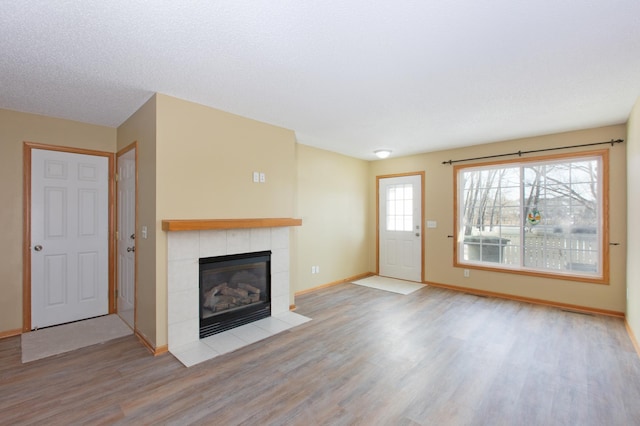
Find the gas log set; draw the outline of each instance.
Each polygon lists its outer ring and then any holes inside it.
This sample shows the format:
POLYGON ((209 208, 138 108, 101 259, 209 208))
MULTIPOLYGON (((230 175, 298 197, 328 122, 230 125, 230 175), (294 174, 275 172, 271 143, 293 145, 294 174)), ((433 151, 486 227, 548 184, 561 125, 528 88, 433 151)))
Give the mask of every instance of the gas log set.
POLYGON ((255 252, 200 259, 200 338, 208 336, 265 318, 271 315, 271 272, 270 268, 271 256, 271 251, 255 252))
POLYGON ((239 306, 248 305, 259 301, 261 290, 247 283, 238 283, 236 288, 231 287, 225 282, 214 287, 209 291, 205 295, 203 306, 213 312, 218 312, 239 306))

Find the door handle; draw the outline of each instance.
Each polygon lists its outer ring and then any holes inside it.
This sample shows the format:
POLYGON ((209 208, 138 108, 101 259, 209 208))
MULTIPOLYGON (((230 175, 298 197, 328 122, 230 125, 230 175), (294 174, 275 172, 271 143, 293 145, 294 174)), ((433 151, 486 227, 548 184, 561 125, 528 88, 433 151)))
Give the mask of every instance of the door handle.
POLYGON ((43 249, 42 245, 36 245, 34 248, 34 250, 39 252, 40 251, 43 249))
POLYGON ((420 235, 420 233, 416 233, 415 236, 419 237, 420 235))
POLYGON ((127 252, 135 252, 135 246, 131 247, 127 247, 127 252))
POLYGON ((134 233, 130 235, 130 239, 135 239, 135 233, 134 233))

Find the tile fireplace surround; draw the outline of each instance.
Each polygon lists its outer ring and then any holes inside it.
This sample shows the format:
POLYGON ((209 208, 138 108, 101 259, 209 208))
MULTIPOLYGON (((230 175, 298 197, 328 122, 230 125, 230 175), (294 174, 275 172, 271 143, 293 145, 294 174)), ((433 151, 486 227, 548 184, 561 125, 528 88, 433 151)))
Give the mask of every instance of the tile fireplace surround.
POLYGON ((234 221, 206 221, 210 225, 194 226, 195 230, 181 230, 189 227, 172 229, 170 221, 163 221, 164 231, 178 230, 181 232, 168 232, 168 349, 184 364, 188 366, 231 350, 253 342, 307 321, 305 317, 289 312, 290 303, 289 240, 290 226, 296 226, 300 224, 299 220, 289 223, 270 220, 258 222, 239 222, 239 228, 234 228, 234 221), (199 258, 262 251, 271 250, 271 317, 203 339, 199 339, 199 258), (221 227, 224 229, 199 229, 197 228, 221 227), (264 226, 271 224, 278 226, 264 226))

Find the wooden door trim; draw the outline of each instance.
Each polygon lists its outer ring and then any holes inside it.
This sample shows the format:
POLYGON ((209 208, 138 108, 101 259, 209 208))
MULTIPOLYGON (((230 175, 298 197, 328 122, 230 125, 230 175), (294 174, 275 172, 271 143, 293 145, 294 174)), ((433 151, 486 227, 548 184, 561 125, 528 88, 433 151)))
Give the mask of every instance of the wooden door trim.
MULTIPOLYGON (((139 212, 138 197, 138 142, 134 140, 131 144, 120 150, 116 154, 116 158, 115 167, 117 171, 119 157, 130 151, 135 149, 135 190, 136 194, 134 203, 135 207, 134 220, 134 228, 137 235, 138 227, 138 210, 139 212)), ((138 271, 138 255, 135 253, 134 260, 134 311, 133 328, 135 332, 137 329, 137 305, 138 287, 137 283, 138 271)), ((117 282, 115 282, 112 294, 114 301, 114 312, 117 313, 117 297, 115 297, 115 291, 117 288, 117 282)), ((119 229, 117 221, 118 217, 117 211, 116 209, 115 221, 116 225, 115 229, 119 229)), ((116 274, 115 277, 118 277, 117 272, 118 261, 116 261, 114 266, 116 270, 116 274)), ((137 249, 139 242, 137 236, 135 242, 137 249)), ((117 256, 117 245, 115 245, 115 251, 114 256, 117 256)), ((116 195, 118 190, 117 188, 118 182, 116 182, 116 195)))
POLYGON ((108 168, 109 172, 108 181, 108 275, 109 296, 108 305, 110 314, 115 312, 113 296, 115 283, 114 279, 115 275, 114 263, 115 257, 114 224, 114 174, 115 166, 113 153, 86 149, 51 145, 32 142, 23 142, 23 248, 23 323, 22 332, 31 332, 31 250, 30 245, 31 237, 31 154, 33 149, 47 150, 104 157, 108 158, 108 168))
POLYGON ((425 171, 419 171, 417 172, 409 172, 403 173, 382 175, 376 176, 376 248, 376 275, 379 275, 380 261, 380 194, 379 188, 381 179, 412 176, 420 176, 421 186, 421 204, 420 208, 421 238, 421 267, 420 276, 421 282, 425 281, 424 272, 425 274, 425 258, 424 254, 425 246, 425 193, 425 171))

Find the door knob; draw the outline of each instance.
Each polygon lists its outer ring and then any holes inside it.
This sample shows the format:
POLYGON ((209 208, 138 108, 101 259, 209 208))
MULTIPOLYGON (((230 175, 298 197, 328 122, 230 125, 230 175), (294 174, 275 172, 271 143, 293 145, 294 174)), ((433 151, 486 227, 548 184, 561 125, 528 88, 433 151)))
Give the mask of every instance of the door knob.
POLYGON ((130 239, 135 239, 135 233, 133 233, 130 235, 130 239))
POLYGON ((421 235, 418 233, 417 233, 414 235, 418 237, 421 235))
POLYGON ((127 252, 135 252, 135 247, 127 247, 127 252))
POLYGON ((34 248, 35 251, 41 251, 43 249, 42 245, 36 245, 34 248))

